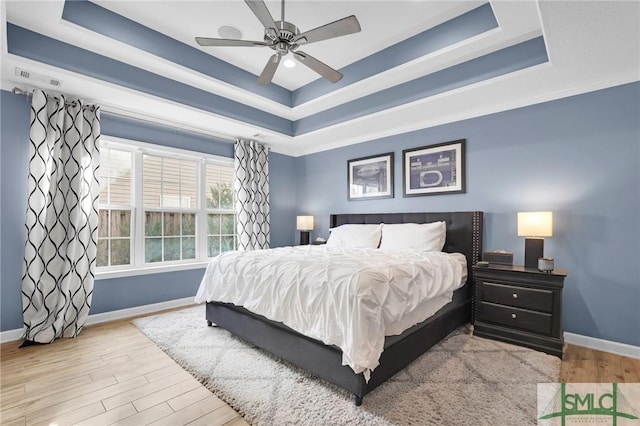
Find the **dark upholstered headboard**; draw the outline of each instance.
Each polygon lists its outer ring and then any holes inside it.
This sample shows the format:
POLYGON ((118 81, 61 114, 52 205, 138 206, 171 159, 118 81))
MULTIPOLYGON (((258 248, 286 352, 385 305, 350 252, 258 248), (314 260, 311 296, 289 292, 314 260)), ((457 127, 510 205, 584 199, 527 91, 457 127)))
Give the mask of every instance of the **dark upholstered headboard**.
POLYGON ((330 216, 330 228, 346 224, 374 224, 385 223, 389 224, 408 223, 427 223, 439 221, 445 221, 447 230, 445 244, 443 251, 451 253, 456 252, 464 254, 467 259, 468 277, 473 277, 472 266, 479 260, 482 248, 483 228, 483 212, 477 211, 469 212, 443 212, 409 213, 367 214, 334 214, 330 216))

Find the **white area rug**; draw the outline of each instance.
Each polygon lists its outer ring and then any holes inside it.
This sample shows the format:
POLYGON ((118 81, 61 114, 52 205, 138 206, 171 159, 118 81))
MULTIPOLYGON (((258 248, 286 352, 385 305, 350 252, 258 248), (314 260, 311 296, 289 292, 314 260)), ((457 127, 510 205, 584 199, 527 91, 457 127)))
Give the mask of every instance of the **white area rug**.
POLYGON ((516 346, 471 336, 468 327, 460 328, 363 399, 363 405, 356 408, 351 394, 274 357, 219 328, 206 326, 204 305, 135 320, 135 325, 172 358, 217 395, 228 403, 250 423, 256 425, 531 425, 536 424, 536 383, 558 382, 561 362, 557 357, 516 346))

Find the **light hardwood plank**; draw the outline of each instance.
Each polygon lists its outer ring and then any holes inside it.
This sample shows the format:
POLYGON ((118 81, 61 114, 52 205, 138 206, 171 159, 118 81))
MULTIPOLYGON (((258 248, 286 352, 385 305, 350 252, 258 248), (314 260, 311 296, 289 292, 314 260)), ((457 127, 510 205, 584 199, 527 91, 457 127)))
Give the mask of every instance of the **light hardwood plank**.
POLYGON ((174 411, 179 411, 187 406, 213 395, 211 391, 201 386, 194 389, 176 397, 168 400, 168 403, 174 411))
POLYGON ((31 422, 27 418, 27 424, 35 426, 49 426, 52 424, 61 425, 70 425, 75 423, 95 416, 105 411, 104 408, 100 402, 96 402, 62 414, 57 413, 55 410, 51 410, 48 418, 43 421, 37 423, 31 422))
POLYGON ((117 383, 113 377, 112 379, 99 382, 92 383, 88 385, 71 389, 66 392, 57 393, 53 388, 51 393, 40 398, 7 408, 2 407, 1 415, 3 419, 10 420, 19 417, 26 416, 28 424, 35 421, 33 416, 46 416, 46 410, 55 405, 68 401, 73 401, 69 404, 78 408, 87 404, 75 405, 73 399, 79 399, 86 394, 87 391, 95 391, 117 383))
POLYGON ((170 426, 185 425, 201 417, 210 413, 215 410, 224 406, 224 403, 215 396, 211 396, 194 404, 190 405, 175 413, 161 419, 151 424, 158 426, 170 426))
POLYGON ((25 417, 21 417, 6 421, 0 415, 0 424, 3 426, 26 426, 26 419, 25 417))
POLYGON ((138 413, 132 404, 125 404, 103 413, 86 419, 74 425, 79 426, 105 426, 117 423, 121 420, 134 415, 138 413))
POLYGON ((0 367, 3 371, 1 391, 5 402, 10 398, 13 405, 0 404, 0 418, 3 424, 35 424, 56 421, 61 425, 77 422, 84 424, 105 424, 114 421, 120 424, 147 424, 175 413, 165 400, 145 410, 141 409, 164 399, 172 400, 176 408, 187 408, 190 401, 194 403, 213 395, 161 351, 127 320, 123 320, 94 327, 87 327, 76 339, 60 339, 48 345, 30 347, 19 349, 17 342, 0 345, 0 367), (131 398, 138 398, 141 412, 136 411, 131 398), (25 387, 31 391, 25 396, 25 387), (105 411, 105 405, 112 410, 105 411), (199 392, 191 393, 196 388, 199 392))
POLYGON ((85 374, 83 375, 68 377, 62 377, 58 380, 35 380, 25 383, 25 396, 32 396, 50 392, 51 387, 55 387, 59 392, 69 388, 80 386, 91 383, 93 381, 90 375, 85 374))
MULTIPOLYGON (((13 407, 29 402, 35 401, 51 394, 54 388, 56 393, 63 393, 70 389, 85 385, 93 382, 89 376, 85 375, 86 376, 73 377, 67 380, 61 380, 59 385, 54 381, 49 381, 42 383, 26 383, 25 387, 29 390, 23 394, 5 398, 2 399, 2 409, 13 407)), ((115 381, 113 377, 109 378, 105 377, 103 383, 111 382, 115 381)))
POLYGON ((190 426, 220 426, 224 425, 226 426, 233 424, 237 426, 244 425, 248 426, 248 423, 233 410, 228 406, 225 405, 220 407, 208 414, 197 419, 187 424, 190 426))
POLYGON ((174 362, 171 362, 168 366, 160 368, 154 371, 144 374, 144 376, 150 383, 163 378, 170 375, 180 372, 183 368, 174 362))
MULTIPOLYGON (((146 358, 141 358, 138 362, 134 363, 137 367, 128 366, 125 368, 118 369, 115 373, 116 379, 119 381, 124 381, 139 375, 146 375, 168 367, 172 367, 176 365, 174 361, 163 353, 162 356, 150 356, 146 358)), ((171 374, 165 374, 164 376, 158 377, 161 378, 166 377, 171 374)), ((176 369, 174 373, 178 372, 176 369)))
POLYGON ((194 389, 201 387, 200 383, 192 377, 190 379, 181 382, 139 399, 132 402, 138 411, 142 411, 164 401, 167 401, 184 394, 194 389))
POLYGON ((173 414, 174 412, 166 402, 152 407, 146 410, 122 420, 117 423, 118 426, 136 426, 147 425, 173 414))
MULTIPOLYGON (((46 397, 47 401, 46 407, 40 409, 36 411, 29 412, 27 415, 27 423, 34 423, 48 417, 49 412, 53 410, 59 413, 71 412, 79 406, 83 406, 98 402, 102 403, 104 399, 145 385, 147 382, 143 377, 139 377, 123 383, 118 383, 78 395, 71 399, 62 394, 58 394, 63 401, 56 404, 50 404, 51 396, 46 397)), ((110 407, 104 411, 115 407, 110 407)), ((83 389, 87 389, 88 386, 83 389)))
POLYGON ((564 355, 561 368, 561 382, 587 383, 636 383, 640 382, 640 360, 573 345, 565 345, 564 355))
MULTIPOLYGON (((24 398, 25 394, 25 384, 19 384, 17 385, 8 386, 2 388, 0 392, 0 404, 4 405, 9 400, 24 398)), ((4 374, 1 371, 0 374, 4 374)))
POLYGON ((239 416, 226 423, 224 423, 224 426, 251 426, 241 417, 239 416))
POLYGON ((109 410, 121 405, 128 403, 169 387, 174 386, 180 382, 194 380, 193 377, 184 371, 183 371, 152 383, 147 383, 142 386, 139 386, 126 391, 115 394, 113 396, 103 399, 102 401, 106 409, 109 410))

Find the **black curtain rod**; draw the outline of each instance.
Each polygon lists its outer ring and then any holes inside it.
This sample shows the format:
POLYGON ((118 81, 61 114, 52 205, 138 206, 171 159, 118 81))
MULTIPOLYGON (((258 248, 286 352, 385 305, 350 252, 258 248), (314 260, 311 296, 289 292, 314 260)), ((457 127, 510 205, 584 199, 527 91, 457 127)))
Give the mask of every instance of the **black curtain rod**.
MULTIPOLYGON (((27 98, 31 98, 33 96, 33 92, 28 90, 24 90, 17 87, 15 87, 11 90, 14 94, 23 95, 27 97, 27 98)), ((65 105, 73 105, 78 101, 74 99, 67 101, 65 101, 65 105)), ((84 105, 83 108, 94 109, 97 107, 94 105, 84 105)), ((49 95, 46 95, 48 100, 56 100, 58 99, 54 97, 49 95)))
MULTIPOLYGON (((213 138, 232 142, 234 142, 239 138, 221 134, 212 134, 186 128, 164 124, 162 124, 152 120, 130 116, 122 113, 111 111, 109 109, 102 108, 102 113, 131 120, 140 121, 161 127, 172 129, 177 133, 181 132, 190 133, 208 138, 213 138)), ((32 91, 25 90, 15 87, 11 90, 15 94, 23 95, 29 98, 33 95, 32 91)), ((47 95, 48 99, 55 99, 54 97, 47 95)), ((72 104, 72 102, 70 101, 65 104, 72 104)), ((85 106, 86 107, 94 107, 92 106, 85 106)))

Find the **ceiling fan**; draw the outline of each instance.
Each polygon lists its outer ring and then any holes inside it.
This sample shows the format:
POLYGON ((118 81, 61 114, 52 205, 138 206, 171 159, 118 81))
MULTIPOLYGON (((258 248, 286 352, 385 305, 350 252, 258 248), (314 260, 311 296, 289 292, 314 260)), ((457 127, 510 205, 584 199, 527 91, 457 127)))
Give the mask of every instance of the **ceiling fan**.
POLYGON ((282 57, 292 52, 294 58, 334 84, 343 77, 341 73, 303 51, 297 50, 299 46, 324 40, 359 32, 361 28, 357 18, 353 15, 341 19, 302 33, 292 23, 285 21, 285 13, 284 0, 282 0, 280 21, 275 21, 270 13, 263 0, 244 0, 251 10, 264 26, 264 41, 258 41, 196 37, 196 42, 202 46, 270 47, 276 53, 271 56, 258 79, 259 84, 269 84, 272 80, 282 57))

